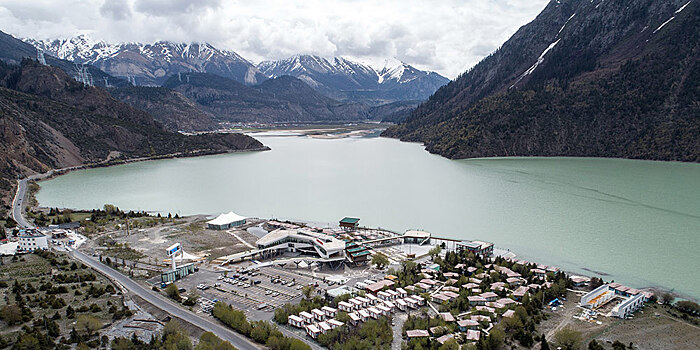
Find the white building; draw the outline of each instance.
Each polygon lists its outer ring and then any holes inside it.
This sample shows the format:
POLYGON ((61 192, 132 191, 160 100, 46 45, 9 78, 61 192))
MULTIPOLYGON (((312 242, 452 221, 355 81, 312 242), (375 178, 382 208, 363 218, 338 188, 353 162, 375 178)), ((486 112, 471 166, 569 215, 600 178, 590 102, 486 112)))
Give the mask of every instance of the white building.
POLYGON ((640 308, 644 305, 644 295, 640 293, 634 296, 628 298, 619 304, 615 306, 612 310, 612 316, 622 318, 626 318, 630 316, 640 308))
POLYGON ((219 230, 224 230, 228 229, 245 224, 247 218, 234 213, 232 211, 228 213, 223 213, 218 216, 214 219, 207 222, 208 229, 219 230))
POLYGON ((595 309, 611 300, 615 296, 615 292, 609 288, 608 284, 604 284, 595 289, 581 297, 579 305, 584 308, 595 309))
POLYGON ((336 316, 338 311, 337 310, 337 309, 327 306, 323 306, 321 309, 325 314, 327 318, 332 318, 336 316))
POLYGON ((300 317, 295 315, 290 315, 288 318, 288 323, 292 326, 299 328, 303 328, 305 324, 304 320, 300 317))
POLYGON ((328 235, 299 229, 295 230, 286 230, 280 229, 269 233, 256 242, 257 248, 261 250, 265 249, 272 250, 279 252, 299 252, 317 256, 324 259, 337 260, 345 260, 345 242, 328 235))
POLYGON ((348 312, 352 312, 354 309, 354 305, 350 303, 343 301, 342 301, 338 303, 338 308, 342 311, 348 312))
POLYGON ((306 326, 306 331, 309 336, 315 339, 318 338, 318 337, 321 332, 318 327, 312 324, 306 326))
POLYGON ((47 237, 42 234, 29 232, 19 234, 19 238, 17 251, 22 252, 31 252, 37 250, 48 250, 48 242, 47 237))

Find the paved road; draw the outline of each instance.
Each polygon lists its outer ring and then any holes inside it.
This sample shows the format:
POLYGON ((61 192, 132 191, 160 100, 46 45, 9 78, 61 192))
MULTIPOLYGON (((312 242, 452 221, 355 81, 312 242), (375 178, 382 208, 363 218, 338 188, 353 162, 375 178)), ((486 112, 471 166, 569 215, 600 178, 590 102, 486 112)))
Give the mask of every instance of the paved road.
POLYGON ((24 218, 22 214, 22 209, 25 207, 23 202, 26 195, 27 185, 27 179, 23 179, 18 181, 18 189, 13 200, 12 205, 12 209, 11 214, 13 219, 23 228, 27 228, 31 226, 24 218))
POLYGON ((237 348, 243 350, 259 350, 261 347, 248 340, 243 336, 222 325, 204 318, 178 306, 164 297, 145 288, 135 282, 126 276, 77 250, 72 250, 70 253, 73 257, 121 284, 124 288, 137 295, 156 307, 175 317, 179 318, 204 330, 212 332, 222 339, 228 341, 237 348))

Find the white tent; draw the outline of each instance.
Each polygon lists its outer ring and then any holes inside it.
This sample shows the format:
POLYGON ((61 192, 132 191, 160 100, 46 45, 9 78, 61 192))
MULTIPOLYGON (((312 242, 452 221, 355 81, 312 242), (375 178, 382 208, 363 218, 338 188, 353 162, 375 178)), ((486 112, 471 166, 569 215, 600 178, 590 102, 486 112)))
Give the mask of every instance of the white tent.
POLYGON ((226 229, 244 224, 246 221, 246 217, 241 216, 231 211, 230 212, 221 214, 214 219, 207 222, 209 229, 226 229))

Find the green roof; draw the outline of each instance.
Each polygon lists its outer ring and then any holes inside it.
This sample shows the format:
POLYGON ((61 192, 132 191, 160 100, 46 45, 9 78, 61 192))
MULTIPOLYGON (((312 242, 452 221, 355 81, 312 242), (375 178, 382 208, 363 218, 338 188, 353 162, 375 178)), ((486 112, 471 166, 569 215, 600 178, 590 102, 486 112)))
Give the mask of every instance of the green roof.
POLYGON ((355 252, 367 250, 367 248, 363 246, 360 246, 360 247, 348 249, 348 252, 353 253, 355 252))
POLYGON ((339 222, 342 223, 355 224, 359 222, 360 220, 359 218, 345 217, 339 222))
POLYGON ((351 254, 352 257, 357 257, 367 255, 371 253, 368 251, 360 251, 362 252, 352 253, 351 254))

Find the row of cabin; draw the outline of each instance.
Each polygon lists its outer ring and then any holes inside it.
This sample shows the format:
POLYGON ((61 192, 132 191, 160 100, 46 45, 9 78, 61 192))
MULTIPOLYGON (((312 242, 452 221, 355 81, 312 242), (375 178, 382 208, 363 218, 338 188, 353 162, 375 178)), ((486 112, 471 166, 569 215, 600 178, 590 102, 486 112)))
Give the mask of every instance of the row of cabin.
POLYGON ((338 310, 329 306, 325 306, 320 309, 313 309, 309 312, 304 311, 298 315, 290 315, 288 318, 288 323, 293 326, 298 328, 302 328, 308 325, 314 324, 318 322, 322 322, 328 319, 334 318, 337 314, 338 310))
POLYGON ((356 325, 360 323, 365 322, 371 318, 373 319, 377 319, 382 316, 388 316, 397 311, 405 311, 409 309, 416 309, 424 305, 425 305, 425 299, 419 296, 412 296, 401 299, 397 299, 393 301, 381 301, 376 304, 365 309, 349 312, 348 316, 349 316, 352 324, 356 325))
POLYGON ((370 307, 379 304, 383 302, 396 300, 407 297, 407 292, 401 288, 395 290, 379 291, 376 296, 368 293, 365 297, 359 296, 353 298, 346 301, 342 301, 338 303, 338 308, 342 311, 351 312, 370 307))
POLYGON ((328 319, 330 320, 320 322, 315 324, 309 324, 304 326, 306 331, 307 335, 316 340, 320 334, 324 334, 329 331, 336 328, 343 326, 344 324, 343 322, 333 319, 328 319))

